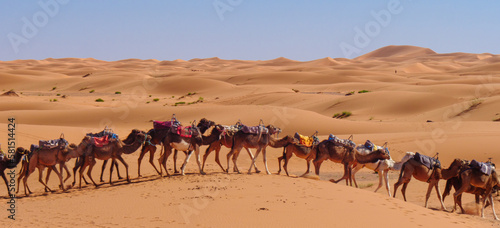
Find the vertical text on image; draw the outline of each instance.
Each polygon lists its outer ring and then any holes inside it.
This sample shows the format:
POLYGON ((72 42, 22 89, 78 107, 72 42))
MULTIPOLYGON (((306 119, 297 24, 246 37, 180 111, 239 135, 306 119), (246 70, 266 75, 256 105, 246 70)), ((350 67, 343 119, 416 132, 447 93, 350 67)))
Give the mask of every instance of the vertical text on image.
MULTIPOLYGON (((10 198, 9 196, 9 201, 6 203, 9 205, 7 211, 9 211, 9 215, 8 218, 14 220, 15 220, 16 210, 16 201, 14 192, 16 187, 15 184, 16 184, 15 179, 15 171, 16 170, 12 169, 6 174, 9 176, 8 191, 10 198)), ((8 156, 9 162, 14 162, 14 158, 16 151, 15 146, 16 148, 16 122, 15 118, 11 117, 9 118, 8 119, 8 156)))

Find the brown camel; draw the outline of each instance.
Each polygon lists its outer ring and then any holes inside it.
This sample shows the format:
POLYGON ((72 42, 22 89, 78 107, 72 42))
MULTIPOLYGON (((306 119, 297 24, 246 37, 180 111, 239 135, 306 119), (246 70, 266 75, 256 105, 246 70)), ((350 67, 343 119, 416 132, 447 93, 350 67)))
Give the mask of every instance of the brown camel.
MULTIPOLYGON (((130 154, 136 151, 143 143, 147 138, 144 132, 135 129, 129 134, 128 138, 131 134, 134 135, 134 139, 133 143, 129 144, 125 144, 119 139, 110 139, 109 143, 100 147, 95 146, 97 145, 91 145, 89 152, 85 156, 83 160, 83 164, 80 168, 79 172, 80 176, 79 188, 81 188, 81 180, 83 176, 83 173, 86 167, 89 166, 87 173, 87 175, 95 186, 98 187, 91 175, 93 167, 96 163, 96 159, 105 160, 112 159, 113 163, 117 159, 125 166, 126 170, 127 182, 131 183, 128 171, 128 165, 122 157, 122 154, 130 154)), ((112 179, 113 165, 111 165, 110 170, 110 180, 109 182, 112 186, 112 179)))
POLYGON ((9 182, 7 179, 5 172, 6 169, 12 169, 16 167, 19 163, 24 155, 29 153, 29 151, 24 149, 23 147, 18 147, 15 152, 12 159, 9 159, 10 156, 6 155, 0 160, 0 173, 6 185, 8 194, 12 199, 13 195, 11 193, 9 186, 9 182))
MULTIPOLYGON (((385 149, 378 149, 371 153, 367 154, 362 154, 352 146, 345 144, 338 143, 334 141, 328 140, 324 140, 315 147, 316 153, 316 157, 313 162, 317 176, 319 172, 322 162, 328 159, 336 163, 342 163, 344 166, 344 173, 343 177, 337 180, 329 180, 334 183, 338 183, 342 180, 346 180, 346 185, 350 184, 352 187, 352 168, 354 164, 359 163, 363 164, 376 162, 376 161, 390 158, 390 156, 385 149)), ((356 188, 357 186, 356 182, 355 184, 356 188)))
MULTIPOLYGON (((84 154, 89 145, 80 143, 77 147, 75 144, 71 144, 66 148, 62 149, 57 155, 56 160, 57 164, 59 164, 61 177, 62 175, 62 169, 64 168, 68 174, 67 178, 63 180, 63 184, 71 176, 65 163, 71 159, 79 157, 84 154)), ((33 164, 39 161, 32 161, 34 155, 43 151, 35 151, 28 156, 28 159, 23 159, 22 164, 21 170, 19 173, 18 182, 21 183, 21 179, 30 174, 35 170, 29 170, 30 165, 34 166, 39 169, 39 174, 41 177, 43 170, 46 166, 33 164)), ((55 164, 53 167, 49 167, 48 172, 46 177, 45 186, 48 184, 51 169, 55 169, 55 164)), ((30 194, 33 192, 29 188, 28 184, 24 182, 23 178, 23 183, 25 190, 26 195, 26 188, 30 194)), ((51 188, 45 187, 45 192, 51 191, 51 188)), ((39 159, 42 156, 52 156, 48 154, 42 154, 44 155, 39 155, 39 159)), ((17 187, 16 193, 18 193, 20 188, 20 184, 17 187)))
MULTIPOLYGON (((161 175, 161 173, 157 168, 154 163, 154 155, 156 151, 156 145, 160 144, 161 145, 167 134, 170 129, 157 129, 153 128, 148 131, 147 135, 151 136, 151 139, 146 141, 142 147, 140 155, 138 159, 138 176, 141 176, 140 172, 141 162, 144 156, 148 153, 151 155, 149 161, 159 175, 161 175)), ((204 134, 206 130, 215 124, 215 123, 204 118, 202 118, 199 122, 197 126, 202 134, 204 134)), ((174 173, 178 173, 176 166, 177 154, 177 149, 174 152, 174 173)), ((174 120, 177 124, 181 124, 175 119, 175 115, 172 119, 173 122, 174 120)), ((160 169, 161 167, 161 161, 160 163, 160 169)))
MULTIPOLYGON (((459 190, 460 189, 462 185, 462 181, 459 175, 458 177, 453 177, 447 180, 444 192, 443 193, 443 202, 450 193, 453 186, 454 190, 455 188, 455 192, 459 190)), ((485 193, 485 189, 475 187, 471 185, 470 185, 468 189, 464 192, 469 193, 475 195, 475 203, 478 204, 480 203, 480 196, 483 196, 485 193)), ((457 196, 457 203, 460 208, 462 213, 466 213, 463 207, 462 206, 462 195, 458 195, 460 196, 457 196)), ((490 204, 488 200, 486 207, 490 204)))
POLYGON ((191 135, 190 136, 184 135, 180 135, 173 132, 177 127, 172 127, 167 133, 163 141, 164 153, 160 156, 159 160, 160 164, 160 175, 162 175, 162 165, 165 170, 169 178, 170 175, 166 166, 166 163, 173 149, 181 151, 187 151, 186 157, 183 164, 181 168, 181 174, 185 175, 184 171, 187 164, 194 150, 199 169, 201 174, 206 174, 201 170, 201 165, 199 153, 199 149, 203 142, 202 135, 200 129, 193 124, 190 131, 191 135))
MULTIPOLYGON (((47 167, 52 170, 58 175, 60 182, 60 188, 65 191, 63 180, 61 173, 56 169, 55 165, 66 161, 71 158, 80 156, 83 152, 83 147, 85 147, 85 144, 81 145, 77 148, 76 145, 72 145, 72 149, 68 150, 66 146, 60 145, 56 147, 52 148, 47 148, 41 147, 31 152, 29 160, 27 164, 23 178, 24 191, 27 196, 32 193, 27 186, 27 180, 32 173, 37 169, 39 170, 39 182, 45 186, 46 191, 52 191, 42 179, 43 177, 43 170, 47 167), (28 192, 26 191, 28 188, 28 192)), ((21 173, 20 177, 23 175, 21 173)))
POLYGON ((305 173, 300 176, 303 176, 309 173, 310 173, 310 167, 311 161, 315 159, 316 157, 316 153, 314 152, 314 148, 316 145, 309 147, 299 144, 295 143, 295 142, 294 138, 290 136, 286 136, 289 143, 284 147, 283 152, 283 156, 279 157, 278 160, 279 165, 279 169, 277 174, 279 175, 281 171, 281 161, 284 160, 283 168, 288 176, 289 176, 289 174, 287 168, 288 163, 290 159, 294 154, 298 157, 306 160, 307 165, 307 169, 305 173))
POLYGON ((483 197, 482 202, 481 217, 485 218, 484 217, 484 213, 485 203, 486 199, 489 199, 492 209, 495 220, 499 220, 496 214, 494 207, 494 202, 493 198, 492 191, 495 186, 500 187, 500 183, 498 179, 498 176, 494 168, 493 169, 490 175, 484 174, 479 170, 472 168, 463 171, 460 175, 462 182, 460 189, 454 193, 454 202, 455 200, 454 210, 456 209, 457 201, 459 196, 464 192, 465 192, 472 186, 477 188, 484 189, 483 197))
MULTIPOLYGON (((256 153, 253 159, 250 167, 248 173, 252 173, 251 172, 252 167, 254 167, 256 159, 261 151, 263 152, 263 158, 267 174, 271 174, 268 169, 267 162, 266 151, 266 147, 271 144, 272 139, 272 135, 281 132, 281 129, 278 128, 271 125, 265 127, 269 133, 265 134, 257 134, 245 133, 241 131, 236 132, 233 137, 233 144, 231 150, 227 155, 227 161, 228 167, 226 170, 227 173, 229 169, 229 160, 231 156, 234 164, 234 172, 240 173, 237 166, 237 160, 239 153, 243 147, 248 148, 252 148, 256 149, 256 153)), ((273 146, 278 146, 277 144, 273 146)))
POLYGON ((394 197, 396 197, 397 190, 400 185, 403 184, 401 191, 403 195, 404 200, 406 201, 406 197, 405 192, 408 185, 412 177, 420 181, 429 183, 426 195, 425 208, 427 208, 428 204, 428 200, 430 196, 432 188, 434 187, 441 204, 442 210, 446 210, 439 187, 439 180, 443 179, 447 180, 459 174, 460 168, 464 165, 464 161, 460 159, 455 159, 450 165, 448 169, 442 169, 437 166, 431 169, 424 165, 420 162, 414 159, 410 159, 404 163, 400 173, 398 181, 394 185, 394 197))
MULTIPOLYGON (((209 145, 206 150, 204 155, 203 158, 202 170, 204 170, 204 168, 206 160, 212 151, 215 151, 215 160, 216 162, 224 172, 228 172, 225 170, 220 162, 219 156, 222 146, 231 149, 233 144, 233 135, 228 134, 223 132, 223 133, 218 140, 211 143, 209 145)), ((254 159, 254 156, 250 149, 245 147, 246 150, 252 160, 254 159)), ((254 168, 256 173, 260 173, 260 171, 254 163, 254 168)), ((205 142, 204 140, 204 144, 204 145, 208 145, 205 142)))

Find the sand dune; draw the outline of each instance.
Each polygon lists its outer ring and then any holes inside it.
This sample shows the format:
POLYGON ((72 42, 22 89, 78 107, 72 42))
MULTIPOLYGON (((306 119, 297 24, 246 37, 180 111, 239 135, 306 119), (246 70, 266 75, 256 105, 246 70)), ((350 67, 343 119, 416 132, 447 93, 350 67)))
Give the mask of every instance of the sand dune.
MULTIPOLYGON (((99 131, 108 126, 123 138, 134 128, 148 131, 152 126, 152 120, 168 120, 174 113, 184 125, 204 117, 221 124, 230 125, 239 120, 248 125, 257 125, 260 121, 280 127, 284 131, 278 136, 291 135, 297 132, 308 136, 318 131, 320 139, 326 139, 330 133, 345 139, 353 134, 356 144, 369 139, 380 146, 387 141, 394 161, 401 159, 407 151, 417 151, 433 157, 437 152, 445 168, 456 158, 497 161, 500 112, 500 73, 499 56, 494 54, 438 53, 426 48, 405 45, 384 47, 354 59, 326 58, 303 62, 282 57, 265 61, 242 60, 227 60, 216 58, 182 60, 128 59, 110 62, 93 59, 65 58, 59 59, 0 61, 0 93, 14 89, 20 97, 0 96, 0 140, 5 151, 8 117, 16 117, 16 141, 18 146, 28 147, 39 140, 58 138, 62 132, 71 143, 78 143, 86 133, 99 131), (335 113, 350 112, 352 116, 342 119, 331 118, 335 113)), ((437 197, 432 193, 428 209, 423 207, 427 184, 413 179, 407 190, 408 202, 403 202, 400 191, 395 199, 388 197, 384 188, 373 194, 379 177, 370 170, 362 170, 356 176, 361 189, 328 182, 331 178, 338 179, 343 173, 342 165, 324 162, 319 180, 297 177, 305 171, 307 162, 294 156, 289 162, 288 168, 292 177, 260 174, 225 174, 214 161, 214 154, 209 155, 206 165, 208 175, 199 175, 194 157, 187 166, 188 175, 159 178, 145 156, 141 165, 142 178, 137 177, 139 151, 125 157, 133 183, 118 182, 113 187, 106 183, 98 188, 88 184, 81 189, 73 188, 66 192, 45 193, 34 172, 28 182, 34 193, 31 197, 18 198, 16 222, 6 219, 8 211, 2 209, 0 223, 2 227, 51 226, 158 227, 169 226, 233 227, 238 226, 278 226, 401 227, 437 226, 469 227, 498 226, 488 207, 485 220, 478 216, 471 195, 463 196, 468 215, 441 211, 437 197)), ((282 155, 282 149, 269 148, 267 154, 269 168, 274 174, 278 169, 277 158, 282 155)), ((245 171, 249 168, 250 160, 244 151, 238 159, 238 166, 245 171)), ((227 165, 226 155, 229 149, 223 148, 220 155, 223 166, 227 165)), ((58 182, 54 174, 49 183, 50 188, 57 189, 58 182)), ((94 179, 98 179, 101 160, 92 172, 94 179)), ((391 188, 400 173, 390 172, 391 188)), ((453 205, 453 197, 447 197, 444 204, 450 209, 453 205)), ((495 209, 500 212, 500 202, 495 198, 495 209)), ((172 173, 173 162, 171 157, 167 166, 172 173)), ((262 171, 264 167, 259 156, 257 164, 262 171)), ((5 187, 0 193, 7 201, 5 187)), ((125 175, 124 167, 120 165, 120 174, 125 175)), ((159 149, 153 161, 157 164, 159 149)), ((180 153, 179 164, 185 156, 180 153)), ((107 170, 104 179, 110 180, 107 170)), ((439 186, 444 189, 444 180, 439 186)))

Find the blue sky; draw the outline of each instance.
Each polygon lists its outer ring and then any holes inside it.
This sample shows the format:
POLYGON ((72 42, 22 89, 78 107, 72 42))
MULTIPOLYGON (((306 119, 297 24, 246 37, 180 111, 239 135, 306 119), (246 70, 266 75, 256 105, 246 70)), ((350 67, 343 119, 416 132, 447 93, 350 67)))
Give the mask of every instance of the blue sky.
POLYGON ((145 1, 113 0, 102 1, 92 0, 63 0, 7 1, 0 1, 0 60, 60 58, 69 57, 85 58, 90 57, 109 61, 131 58, 167 60, 218 57, 225 59, 266 60, 281 57, 304 61, 328 57, 345 57, 352 58, 387 45, 412 45, 430 48, 439 53, 459 52, 500 54, 500 26, 499 1, 462 1, 456 0, 430 1, 404 0, 356 1, 255 0, 155 0, 145 1), (378 21, 374 14, 379 16, 378 21))

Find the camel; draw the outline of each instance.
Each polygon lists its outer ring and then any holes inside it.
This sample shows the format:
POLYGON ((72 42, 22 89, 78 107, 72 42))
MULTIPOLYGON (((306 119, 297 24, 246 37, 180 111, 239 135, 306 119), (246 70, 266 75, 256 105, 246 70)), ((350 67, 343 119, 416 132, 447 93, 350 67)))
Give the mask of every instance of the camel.
POLYGON ((46 191, 52 191, 42 179, 43 175, 43 170, 47 167, 51 169, 58 175, 60 182, 60 188, 65 191, 63 180, 61 173, 56 169, 55 165, 66 161, 71 158, 80 156, 83 152, 83 148, 87 144, 81 144, 77 147, 74 143, 69 151, 66 146, 60 145, 53 148, 47 148, 41 147, 31 152, 29 160, 25 169, 24 175, 21 174, 18 180, 22 177, 23 179, 24 191, 26 196, 32 193, 27 186, 27 180, 32 173, 37 169, 39 170, 39 181, 44 186, 46 191), (28 188, 28 192, 26 191, 28 188))
POLYGON ((199 153, 199 149, 203 142, 202 134, 199 128, 193 123, 191 127, 191 136, 184 135, 180 135, 176 133, 173 133, 174 128, 171 128, 166 134, 166 136, 163 141, 164 151, 163 155, 159 158, 160 166, 160 175, 163 176, 162 171, 162 165, 165 170, 168 178, 170 175, 166 166, 166 163, 173 149, 180 151, 187 151, 186 157, 182 166, 181 167, 181 175, 185 175, 185 169, 188 162, 194 150, 199 169, 201 174, 203 175, 206 173, 202 170, 199 153))
MULTIPOLYGON (((278 128, 271 125, 265 127, 268 131, 267 135, 262 133, 262 130, 258 130, 261 134, 257 134, 245 133, 241 131, 236 132, 233 137, 233 144, 230 151, 227 155, 227 161, 228 167, 225 172, 228 172, 230 167, 229 160, 232 155, 232 158, 234 165, 233 171, 239 173, 240 173, 236 163, 239 153, 243 147, 248 148, 252 148, 256 149, 256 153, 249 168, 248 173, 251 173, 251 169, 255 166, 255 162, 258 156, 261 151, 263 152, 263 158, 265 166, 266 172, 268 175, 271 174, 268 169, 267 162, 266 151, 266 147, 271 144, 272 139, 272 135, 281 132, 281 129, 278 128)), ((265 128, 260 126, 260 128, 265 128)), ((273 146, 278 146, 277 144, 273 146)))
MULTIPOLYGON (((84 156, 83 163, 80 168, 79 172, 80 180, 79 184, 79 188, 81 188, 81 182, 83 175, 83 173, 87 166, 89 167, 87 175, 93 183, 95 187, 100 187, 95 182, 92 177, 91 173, 93 168, 96 163, 96 159, 105 160, 112 159, 113 163, 117 159, 125 166, 126 172, 126 179, 130 184, 130 179, 128 169, 128 165, 122 157, 122 154, 130 154, 136 151, 144 142, 147 138, 144 132, 135 129, 126 137, 129 138, 132 134, 134 139, 133 143, 127 144, 118 139, 111 139, 107 145, 103 145, 102 147, 98 147, 92 144, 89 150, 84 156)), ((112 181, 113 165, 111 165, 110 170, 110 179, 109 184, 112 185, 112 181)), ((86 141, 90 138, 86 138, 84 140, 86 141)))
MULTIPOLYGON (((227 170, 225 170, 220 162, 219 155, 222 146, 231 149, 233 144, 233 135, 228 134, 224 131, 223 133, 218 140, 211 143, 209 145, 206 150, 204 155, 203 158, 202 170, 204 170, 204 168, 206 160, 212 151, 215 151, 215 160, 218 165, 219 165, 223 172, 227 172, 227 170)), ((249 156, 253 161, 254 157, 254 156, 250 149, 251 148, 244 147, 246 150, 249 156)), ((256 173, 260 173, 260 171, 254 163, 254 168, 256 173)), ((205 140, 202 145, 207 145, 205 140)))
MULTIPOLYGON (((455 190, 455 192, 459 190, 462 185, 462 181, 459 175, 458 177, 453 177, 447 180, 444 192, 443 193, 443 201, 444 201, 446 197, 450 194, 452 186, 455 190)), ((480 196, 483 196, 485 193, 485 189, 475 187, 471 185, 470 185, 468 189, 463 192, 469 193, 475 195, 475 203, 478 204, 480 203, 480 196)), ((462 213, 466 213, 463 207, 462 206, 462 195, 458 195, 460 196, 457 196, 457 203, 460 208, 462 213)), ((489 204, 489 200, 485 206, 486 208, 489 204)), ((454 211, 453 209, 452 212, 454 211)))
MULTIPOLYGON (((141 177, 140 170, 142 158, 149 152, 150 156, 149 162, 160 176, 161 172, 157 168, 154 163, 154 155, 156 151, 156 145, 161 144, 166 136, 167 132, 171 129, 157 129, 153 128, 148 131, 147 135, 151 136, 151 139, 146 141, 142 147, 140 155, 138 159, 138 176, 141 177)), ((204 134, 206 130, 215 124, 215 123, 204 118, 202 118, 199 122, 197 126, 202 134, 204 134)), ((177 150, 174 150, 174 173, 178 173, 176 166, 177 154, 177 150)), ((181 124, 178 122, 174 115, 172 118, 172 122, 174 122, 179 125, 181 124)), ((160 169, 161 167, 161 161, 160 163, 160 169)))
MULTIPOLYGON (((406 152, 405 156, 398 162, 395 162, 392 158, 381 160, 371 163, 364 163, 366 164, 357 163, 353 168, 352 173, 352 177, 355 184, 356 184, 355 174, 364 167, 371 169, 378 173, 379 179, 379 184, 377 188, 373 191, 376 192, 382 187, 383 183, 383 179, 384 179, 389 197, 391 197, 391 194, 388 174, 389 170, 394 170, 399 171, 404 163, 413 157, 415 153, 411 152, 406 152)), ((359 148, 358 151, 362 151, 359 148)))
MULTIPOLYGON (((352 185, 352 166, 357 163, 363 164, 377 162, 378 160, 389 159, 390 157, 385 149, 378 149, 373 152, 368 154, 364 154, 360 153, 357 149, 347 144, 343 144, 330 140, 324 140, 319 143, 315 149, 317 154, 313 162, 315 167, 316 175, 319 175, 319 172, 322 162, 328 159, 336 163, 342 163, 344 166, 344 173, 343 177, 337 180, 331 179, 330 181, 334 183, 338 183, 342 180, 346 180, 346 185, 352 185)), ((355 184, 356 188, 357 186, 356 182, 355 184)))
POLYGON ((472 168, 464 170, 465 171, 461 172, 460 177, 462 181, 462 184, 459 190, 454 193, 454 202, 455 200, 454 208, 455 211, 458 199, 458 198, 462 193, 467 191, 471 186, 482 189, 484 189, 481 212, 481 217, 484 218, 484 213, 485 203, 488 198, 491 205, 493 214, 495 220, 499 220, 496 214, 494 207, 494 202, 493 198, 492 191, 495 186, 500 187, 500 183, 498 179, 498 176, 494 167, 490 175, 484 174, 479 170, 472 168))
POLYGON ((398 187, 403 184, 401 191, 403 195, 404 200, 406 201, 406 197, 405 192, 409 182, 410 182, 412 176, 416 179, 420 181, 429 183, 426 195, 425 208, 427 208, 428 204, 428 200, 430 196, 432 188, 434 187, 441 204, 441 209, 446 210, 439 187, 439 180, 443 179, 447 180, 453 177, 458 175, 460 170, 464 163, 465 162, 459 159, 455 159, 450 165, 448 169, 441 169, 441 167, 435 167, 431 169, 424 165, 420 162, 414 159, 410 159, 404 163, 400 173, 398 181, 394 185, 394 192, 393 197, 395 198, 398 187))
POLYGON ((281 161, 284 160, 283 169, 284 169, 287 176, 289 176, 289 174, 287 168, 288 163, 290 159, 294 154, 298 157, 306 160, 307 165, 307 169, 304 174, 300 175, 303 176, 310 173, 310 167, 311 161, 315 159, 316 157, 316 153, 314 152, 314 148, 316 145, 309 147, 295 143, 295 142, 294 138, 290 136, 287 136, 283 138, 287 139, 289 143, 284 147, 283 152, 283 156, 279 157, 278 159, 279 169, 277 173, 279 175, 281 171, 281 161))
POLYGON ((3 159, 0 159, 0 173, 6 185, 8 194, 10 198, 14 197, 11 193, 9 186, 9 182, 7 179, 5 172, 6 169, 12 169, 16 167, 19 163, 24 155, 28 154, 30 152, 22 147, 18 147, 15 152, 13 156, 13 159, 8 159, 9 156, 6 155, 1 158, 3 159))
MULTIPOLYGON (((62 181, 64 183, 71 176, 67 167, 65 164, 70 159, 79 157, 84 154, 85 150, 88 148, 88 144, 80 143, 77 147, 75 144, 71 144, 66 148, 62 149, 56 156, 56 164, 59 164, 61 177, 62 175, 62 169, 64 168, 68 174, 67 178, 62 181)), ((30 187, 25 183, 23 177, 28 176, 35 170, 30 170, 30 165, 38 168, 40 177, 39 181, 40 181, 44 168, 48 166, 38 164, 34 164, 39 162, 37 161, 33 161, 34 155, 38 153, 43 153, 43 150, 35 151, 29 154, 28 159, 23 159, 21 170, 18 177, 18 183, 20 183, 22 178, 25 191, 26 195, 26 188, 31 195, 32 191, 28 188, 30 187)), ((45 187, 45 192, 53 191, 46 186, 48 182, 50 175, 50 170, 55 169, 55 165, 49 168, 46 178, 45 185, 42 181, 45 187)), ((47 157, 52 156, 49 152, 48 154, 39 154, 38 159, 43 156, 47 157)), ((16 193, 18 193, 20 188, 20 184, 17 187, 16 193)), ((62 188, 62 186, 59 187, 62 188)))

